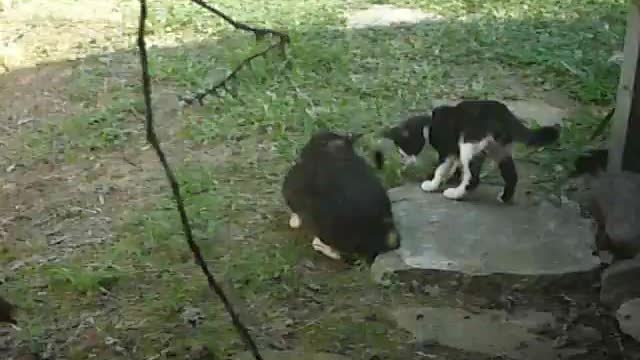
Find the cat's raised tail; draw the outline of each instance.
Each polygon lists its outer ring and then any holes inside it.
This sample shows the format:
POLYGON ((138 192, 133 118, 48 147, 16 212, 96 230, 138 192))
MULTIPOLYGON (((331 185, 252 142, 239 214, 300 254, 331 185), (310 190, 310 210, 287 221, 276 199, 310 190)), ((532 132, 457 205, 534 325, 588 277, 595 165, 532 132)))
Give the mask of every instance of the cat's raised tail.
POLYGON ((512 128, 514 140, 533 147, 549 145, 557 141, 560 134, 560 125, 546 126, 535 129, 530 129, 520 121, 518 119, 514 119, 513 126, 512 128))

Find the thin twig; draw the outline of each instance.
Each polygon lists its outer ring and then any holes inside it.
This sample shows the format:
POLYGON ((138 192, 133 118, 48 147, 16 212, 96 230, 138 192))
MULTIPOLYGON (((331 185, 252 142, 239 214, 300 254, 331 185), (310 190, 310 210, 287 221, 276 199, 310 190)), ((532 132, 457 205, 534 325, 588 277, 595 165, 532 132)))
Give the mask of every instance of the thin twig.
POLYGON ((253 27, 243 23, 235 20, 221 11, 202 0, 190 0, 194 3, 212 12, 223 19, 230 24, 236 29, 254 33, 258 40, 266 35, 273 35, 278 37, 285 40, 283 41, 289 43, 289 37, 286 33, 270 29, 253 27))
POLYGON ((179 99, 180 101, 190 105, 197 101, 199 105, 203 105, 203 99, 207 96, 214 93, 220 89, 224 89, 228 91, 228 82, 236 77, 239 72, 256 58, 264 56, 273 49, 282 46, 281 43, 275 43, 267 48, 245 59, 239 64, 236 67, 232 72, 223 79, 205 90, 198 92, 190 96, 181 96, 179 99))
POLYGON ((146 0, 140 0, 140 14, 138 34, 138 43, 142 73, 143 87, 145 106, 145 123, 147 140, 154 149, 164 169, 168 181, 172 189, 174 199, 180 216, 185 238, 193 254, 195 261, 200 267, 207 279, 209 286, 221 300, 235 327, 243 339, 256 360, 263 360, 254 341, 246 328, 240 320, 233 307, 222 288, 215 279, 203 258, 199 248, 193 239, 192 229, 189 221, 181 194, 179 185, 162 149, 154 129, 151 99, 151 88, 145 39, 145 24, 147 16, 147 5, 146 0))
POLYGON ((203 105, 203 101, 206 96, 216 93, 219 89, 223 89, 229 92, 228 83, 237 76, 238 72, 257 58, 266 56, 272 50, 279 48, 284 57, 286 54, 286 46, 291 41, 287 33, 270 29, 254 27, 235 20, 216 8, 208 4, 203 0, 190 0, 194 3, 204 8, 220 17, 230 24, 236 29, 253 33, 258 41, 268 35, 276 36, 279 40, 265 49, 251 56, 244 60, 228 75, 220 81, 206 89, 189 96, 181 96, 179 100, 184 103, 190 105, 197 101, 199 105, 203 105))
POLYGON ((615 112, 615 108, 614 106, 600 122, 599 124, 592 134, 591 138, 590 136, 590 141, 594 140, 603 134, 606 128, 615 112))

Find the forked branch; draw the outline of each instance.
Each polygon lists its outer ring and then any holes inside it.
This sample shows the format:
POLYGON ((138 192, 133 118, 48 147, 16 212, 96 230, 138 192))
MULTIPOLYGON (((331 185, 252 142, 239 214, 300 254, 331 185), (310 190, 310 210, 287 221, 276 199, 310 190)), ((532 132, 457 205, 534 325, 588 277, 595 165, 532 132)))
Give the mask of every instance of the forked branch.
POLYGON ((284 40, 287 44, 289 41, 289 36, 285 33, 270 29, 253 27, 243 23, 235 20, 221 11, 202 0, 190 0, 194 3, 206 9, 220 17, 230 24, 236 29, 254 33, 258 40, 267 35, 271 35, 276 36, 284 40))
POLYGON ((266 56, 271 50, 279 49, 282 55, 286 57, 286 47, 290 40, 289 35, 286 33, 266 28, 260 28, 251 26, 235 20, 221 11, 202 0, 190 0, 194 3, 204 8, 220 17, 230 24, 236 29, 253 33, 258 41, 268 35, 277 37, 278 41, 272 44, 265 49, 252 55, 241 62, 225 77, 208 88, 191 95, 180 97, 180 101, 190 105, 197 101, 201 106, 205 97, 216 93, 221 90, 225 90, 230 93, 229 82, 237 77, 237 74, 245 67, 250 65, 252 61, 258 58, 266 56))
POLYGON ((138 33, 138 43, 142 73, 143 89, 145 108, 145 124, 147 140, 155 151, 162 165, 171 188, 182 225, 185 238, 192 253, 195 261, 199 266, 206 277, 209 286, 221 300, 235 327, 241 336, 256 360, 263 360, 254 341, 250 335, 247 329, 240 320, 233 307, 222 288, 213 276, 204 260, 199 247, 194 240, 191 225, 184 204, 179 185, 173 171, 170 166, 162 149, 155 131, 152 111, 151 96, 152 92, 149 73, 145 37, 145 24, 147 16, 147 4, 146 0, 140 0, 140 13, 138 33))

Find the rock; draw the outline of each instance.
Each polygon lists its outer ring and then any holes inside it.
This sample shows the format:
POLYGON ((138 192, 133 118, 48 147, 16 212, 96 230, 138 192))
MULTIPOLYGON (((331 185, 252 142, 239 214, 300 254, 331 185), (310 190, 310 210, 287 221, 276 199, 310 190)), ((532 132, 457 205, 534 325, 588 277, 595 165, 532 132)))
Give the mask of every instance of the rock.
POLYGON ((640 258, 633 259, 616 262, 603 271, 601 277, 600 301, 604 304, 614 309, 624 302, 631 299, 640 297, 640 287, 637 282, 640 277, 640 258))
POLYGON ((181 316, 184 322, 189 324, 194 327, 199 326, 205 318, 204 314, 201 309, 194 307, 185 307, 182 312, 181 316))
POLYGON ((503 205, 494 198, 499 189, 483 185, 465 201, 454 201, 444 198, 441 193, 424 193, 415 183, 390 190, 389 194, 392 201, 395 221, 402 238, 401 248, 377 259, 373 266, 377 277, 381 279, 383 273, 400 271, 408 268, 454 271, 472 275, 510 274, 525 275, 558 275, 596 270, 600 260, 592 254, 593 235, 588 220, 582 219, 575 210, 568 208, 558 208, 546 203, 535 205, 503 205), (397 261, 398 255, 403 261, 397 261))
POLYGON ((591 201, 591 210, 594 214, 600 228, 604 230, 606 237, 603 250, 609 250, 618 258, 630 258, 640 253, 640 174, 621 172, 621 173, 601 175, 591 182, 592 189, 590 193, 591 201))
POLYGON ((582 344, 589 344, 598 343, 602 341, 602 337, 600 332, 597 329, 579 324, 571 329, 568 334, 569 340, 575 343, 582 344))
MULTIPOLYGON (((326 353, 317 353, 305 351, 284 351, 262 350, 261 354, 265 360, 337 360, 345 360, 350 359, 341 355, 326 353)), ((250 353, 246 352, 241 354, 235 359, 240 360, 253 360, 254 358, 250 353)))
POLYGON ((413 334, 418 344, 437 344, 467 351, 481 353, 493 356, 505 356, 511 359, 544 360, 560 358, 582 352, 577 349, 553 349, 552 340, 532 333, 544 323, 554 326, 555 322, 550 314, 533 312, 519 319, 512 319, 503 311, 486 310, 476 314, 470 313, 460 309, 423 307, 421 308, 409 308, 393 310, 392 314, 399 326, 407 330, 413 334))
POLYGON ((373 5, 367 9, 354 12, 347 17, 347 27, 356 29, 360 28, 388 26, 403 24, 414 24, 422 22, 434 22, 443 19, 439 15, 431 13, 426 13, 416 9, 402 8, 396 7, 392 5, 373 5))
POLYGON ((390 284, 390 280, 386 277, 391 273, 387 269, 403 270, 407 270, 412 268, 405 264, 402 258, 398 252, 392 251, 394 252, 388 252, 378 255, 375 260, 370 269, 372 278, 376 283, 388 285, 390 284))
POLYGON ((556 320, 552 313, 529 310, 527 311, 520 311, 510 315, 509 320, 512 323, 525 328, 532 332, 537 334, 549 331, 557 326, 556 320))
POLYGON ((616 316, 620 326, 621 331, 635 339, 636 341, 640 342, 640 298, 636 298, 622 304, 616 313, 616 316))

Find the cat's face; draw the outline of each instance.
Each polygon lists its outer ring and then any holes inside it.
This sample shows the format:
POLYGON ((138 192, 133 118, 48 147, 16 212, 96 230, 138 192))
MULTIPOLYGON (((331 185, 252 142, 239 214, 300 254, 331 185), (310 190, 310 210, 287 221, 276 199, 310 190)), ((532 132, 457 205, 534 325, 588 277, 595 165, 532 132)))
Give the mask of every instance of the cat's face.
POLYGON ((401 161, 404 165, 415 164, 417 160, 417 156, 423 149, 426 143, 425 131, 429 128, 424 128, 421 126, 407 121, 399 125, 389 129, 383 133, 383 137, 392 140, 396 146, 400 155, 401 161))

